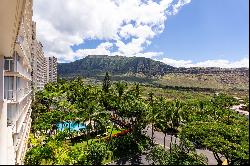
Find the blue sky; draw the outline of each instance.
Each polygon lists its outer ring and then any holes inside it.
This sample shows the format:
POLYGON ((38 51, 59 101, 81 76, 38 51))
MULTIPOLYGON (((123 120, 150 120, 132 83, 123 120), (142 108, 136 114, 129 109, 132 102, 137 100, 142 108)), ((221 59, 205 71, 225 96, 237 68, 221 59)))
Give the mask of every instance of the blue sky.
POLYGON ((164 52, 168 57, 174 59, 193 60, 194 62, 203 61, 209 59, 226 59, 232 61, 238 60, 249 55, 249 13, 249 0, 193 0, 192 2, 181 9, 177 15, 168 18, 168 21, 165 29, 163 33, 152 40, 152 45, 147 48, 147 50, 160 51, 164 52))
POLYGON ((49 56, 57 56, 61 62, 68 62, 83 58, 88 55, 101 54, 131 56, 142 56, 158 60, 171 65, 179 67, 203 66, 232 67, 249 67, 249 37, 249 0, 144 0, 136 0, 116 1, 117 3, 111 0, 65 0, 64 4, 59 0, 55 0, 47 6, 46 0, 38 0, 34 2, 34 17, 37 23, 37 29, 39 38, 45 46, 45 53, 49 56))

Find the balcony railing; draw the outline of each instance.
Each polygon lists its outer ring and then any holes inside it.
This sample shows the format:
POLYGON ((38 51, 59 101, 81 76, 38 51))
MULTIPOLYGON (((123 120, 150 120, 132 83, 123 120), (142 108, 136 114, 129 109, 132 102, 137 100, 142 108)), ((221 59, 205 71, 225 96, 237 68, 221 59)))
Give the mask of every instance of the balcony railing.
POLYGON ((13 133, 19 133, 20 129, 22 123, 27 121, 27 114, 32 111, 29 109, 32 101, 30 94, 29 96, 22 100, 19 104, 15 105, 8 105, 7 116, 7 120, 8 126, 11 126, 13 131, 13 133), (25 118, 26 116, 26 120, 25 118))
POLYGON ((20 33, 17 38, 16 42, 21 48, 23 52, 24 58, 26 58, 30 64, 30 62, 31 54, 29 45, 27 40, 26 33, 23 21, 22 22, 20 28, 20 33))
POLYGON ((24 76, 25 77, 29 79, 31 79, 31 72, 30 74, 27 70, 27 68, 23 67, 18 61, 17 64, 17 68, 16 66, 17 72, 18 72, 24 76))
POLYGON ((26 78, 31 79, 31 73, 27 71, 27 68, 26 68, 19 63, 21 62, 16 61, 15 63, 15 60, 11 59, 5 59, 4 62, 4 70, 6 71, 13 72, 17 72, 26 78))
POLYGON ((24 39, 23 41, 21 37, 20 36, 16 42, 17 45, 20 46, 21 50, 21 53, 19 52, 20 55, 22 55, 26 62, 27 63, 30 65, 31 65, 30 59, 31 55, 31 53, 29 49, 29 46, 27 40, 24 39))
POLYGON ((31 124, 31 118, 27 118, 30 119, 23 125, 25 125, 23 131, 23 133, 20 137, 19 135, 19 140, 16 145, 15 147, 16 153, 16 157, 17 155, 16 159, 17 163, 20 163, 20 165, 25 154, 25 152, 27 145, 27 140, 29 135, 31 124))
POLYGON ((19 112, 20 110, 19 114, 20 114, 17 121, 16 122, 16 133, 19 133, 20 130, 24 122, 25 124, 30 116, 30 111, 31 113, 30 108, 31 100, 27 100, 29 101, 22 107, 23 108, 19 107, 19 112))
POLYGON ((20 101, 20 99, 21 99, 31 91, 31 88, 21 88, 23 89, 11 90, 5 90, 4 93, 4 98, 8 100, 15 101, 20 101))

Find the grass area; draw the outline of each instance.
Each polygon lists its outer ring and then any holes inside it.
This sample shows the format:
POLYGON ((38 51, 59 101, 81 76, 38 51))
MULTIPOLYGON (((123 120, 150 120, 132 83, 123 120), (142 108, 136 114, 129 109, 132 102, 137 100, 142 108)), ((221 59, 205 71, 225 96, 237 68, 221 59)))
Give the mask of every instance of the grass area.
POLYGON ((148 93, 152 92, 156 95, 155 96, 161 97, 160 96, 164 97, 168 99, 173 99, 177 98, 185 100, 186 99, 191 99, 198 98, 196 99, 206 98, 210 98, 212 94, 207 92, 198 92, 182 91, 167 89, 159 88, 151 86, 141 86, 142 95, 145 97, 148 97, 148 93))
POLYGON ((102 162, 103 165, 105 165, 115 160, 113 158, 112 160, 112 155, 109 155, 107 159, 106 157, 102 162))
POLYGON ((115 134, 120 132, 124 129, 121 130, 117 128, 113 128, 113 131, 112 128, 110 128, 109 130, 108 128, 108 133, 111 134, 115 134))
MULTIPOLYGON (((87 148, 87 145, 89 145, 95 142, 100 142, 102 138, 103 138, 105 137, 95 138, 97 137, 93 137, 91 138, 87 138, 86 140, 79 143, 77 143, 73 146, 79 146, 83 147, 83 146, 87 148)), ((108 127, 107 134, 108 132, 107 136, 109 137, 110 135, 118 133, 124 130, 125 129, 118 129, 117 127, 111 126, 109 129, 108 127)), ((108 163, 109 163, 114 160, 113 155, 107 155, 109 156, 102 161, 102 162, 104 165, 108 163)))
MULTIPOLYGON (((81 142, 75 144, 79 144, 80 146, 80 144, 84 146, 90 143, 96 142, 100 141, 103 137, 107 137, 105 136, 98 138, 95 136, 91 136, 93 137, 86 137, 81 140, 81 142)), ((119 129, 115 127, 112 129, 112 125, 107 131, 108 135, 107 133, 107 136, 111 136, 110 135, 118 133, 124 130, 125 129, 119 129)))
POLYGON ((248 86, 249 79, 242 75, 237 75, 229 73, 221 74, 197 74, 171 73, 172 74, 167 74, 155 82, 159 83, 163 85, 177 86, 190 87, 210 88, 219 89, 226 89, 233 88, 242 89, 246 90, 249 89, 249 84, 248 86))
POLYGON ((171 73, 164 76, 160 79, 155 82, 162 84, 163 85, 175 86, 190 87, 195 87, 208 88, 223 89, 224 87, 224 85, 218 82, 219 80, 219 76, 214 75, 196 74, 175 74, 171 73))
MULTIPOLYGON (((157 93, 157 96, 163 96, 172 99, 177 97, 184 98, 190 98, 190 96, 197 97, 195 96, 201 97, 207 94, 202 92, 185 91, 188 93, 183 93, 183 91, 179 90, 166 89, 165 91, 158 87, 157 85, 166 86, 181 87, 202 88, 206 88, 213 89, 217 92, 221 92, 228 93, 232 95, 240 97, 249 95, 249 78, 243 75, 239 74, 228 73, 220 74, 195 74, 175 73, 171 73, 157 78, 150 78, 137 76, 121 75, 114 75, 110 77, 113 82, 120 81, 125 81, 130 84, 134 84, 136 82, 140 83, 143 85, 147 85, 142 87, 145 91, 144 96, 147 96, 147 92, 151 90, 157 93), (201 94, 196 93, 202 93, 201 94)), ((92 84, 94 83, 100 86, 102 85, 102 78, 97 77, 95 78, 85 78, 84 81, 87 84, 92 84)), ((206 93, 211 93, 210 91, 206 93)))

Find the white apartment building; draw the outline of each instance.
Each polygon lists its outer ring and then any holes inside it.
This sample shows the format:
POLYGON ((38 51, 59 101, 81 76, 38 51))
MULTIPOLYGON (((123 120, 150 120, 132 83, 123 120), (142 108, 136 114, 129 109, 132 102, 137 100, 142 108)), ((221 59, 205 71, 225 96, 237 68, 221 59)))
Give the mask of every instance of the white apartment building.
POLYGON ((33 9, 32 11, 33 0, 0 0, 0 165, 6 165, 23 164, 23 161, 27 147, 27 143, 31 125, 31 120, 32 84, 36 91, 42 89, 47 82, 57 81, 57 59, 54 57, 45 58, 42 50, 43 46, 36 38, 36 24, 32 21, 33 9))
POLYGON ((33 0, 1 0, 0 3, 0 73, 0 145, 0 165, 9 164, 13 165, 16 164, 23 164, 23 160, 27 146, 27 139, 29 134, 31 123, 31 107, 30 109, 31 101, 31 61, 32 27, 32 18, 33 12, 32 10, 33 0))
POLYGON ((46 63, 44 54, 43 50, 43 46, 42 43, 37 40, 36 33, 36 24, 37 23, 33 22, 32 27, 33 31, 32 36, 33 41, 32 44, 32 63, 31 61, 32 69, 32 81, 33 89, 34 91, 41 90, 43 89, 46 83, 46 77, 45 79, 46 69, 46 63))
POLYGON ((46 57, 46 66, 45 64, 47 71, 45 75, 46 81, 46 83, 51 82, 57 82, 57 58, 53 56, 51 57, 46 57))

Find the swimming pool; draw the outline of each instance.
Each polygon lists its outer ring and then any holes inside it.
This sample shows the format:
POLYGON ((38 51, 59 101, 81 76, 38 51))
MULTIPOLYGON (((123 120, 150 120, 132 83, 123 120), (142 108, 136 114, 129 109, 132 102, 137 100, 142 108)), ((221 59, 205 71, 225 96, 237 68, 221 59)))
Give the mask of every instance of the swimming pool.
POLYGON ((63 130, 68 128, 69 129, 71 130, 69 131, 78 131, 82 130, 86 128, 86 125, 82 123, 68 122, 60 122, 56 124, 56 125, 58 129, 58 130, 63 131, 63 130))

